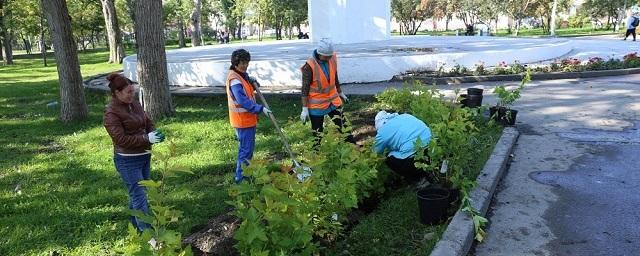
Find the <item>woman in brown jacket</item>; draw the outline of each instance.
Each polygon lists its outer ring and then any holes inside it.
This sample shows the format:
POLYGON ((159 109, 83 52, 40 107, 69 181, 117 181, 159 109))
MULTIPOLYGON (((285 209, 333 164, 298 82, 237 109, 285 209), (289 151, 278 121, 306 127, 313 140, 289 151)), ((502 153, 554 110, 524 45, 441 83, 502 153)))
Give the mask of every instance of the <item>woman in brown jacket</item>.
MULTIPOLYGON (((135 99, 135 89, 130 80, 119 74, 113 73, 107 77, 112 96, 112 100, 105 110, 104 119, 104 125, 113 142, 114 148, 114 160, 115 166, 126 186, 129 196, 129 209, 138 210, 146 214, 150 213, 144 188, 138 184, 142 180, 148 180, 150 175, 151 145, 164 141, 164 135, 155 130, 153 122, 148 117, 140 104, 135 99)), ((151 226, 131 215, 131 223, 141 232, 151 226)))

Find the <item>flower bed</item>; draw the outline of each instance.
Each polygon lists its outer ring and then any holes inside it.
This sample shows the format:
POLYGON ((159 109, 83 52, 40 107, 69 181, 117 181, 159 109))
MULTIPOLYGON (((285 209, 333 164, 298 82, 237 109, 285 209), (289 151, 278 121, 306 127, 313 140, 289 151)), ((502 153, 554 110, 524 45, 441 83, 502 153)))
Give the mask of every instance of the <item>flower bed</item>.
MULTIPOLYGON (((344 227, 358 223, 346 217, 368 198, 387 197, 382 193, 385 189, 384 184, 389 178, 389 171, 382 164, 382 157, 373 153, 371 139, 361 147, 347 143, 334 126, 330 126, 318 150, 311 150, 312 140, 307 128, 297 123, 291 123, 287 126, 294 141, 299 141, 294 146, 295 151, 299 152, 304 164, 313 170, 313 174, 302 182, 293 175, 288 174, 290 168, 285 164, 256 159, 245 170, 245 175, 251 177, 248 181, 232 187, 229 192, 232 199, 228 202, 235 207, 234 214, 243 220, 234 237, 237 241, 236 247, 241 254, 276 255, 307 255, 324 252, 332 255, 331 248, 340 248, 339 238, 352 235, 344 227)), ((430 157, 431 163, 422 163, 418 166, 428 172, 433 172, 439 182, 460 190, 461 200, 454 208, 462 207, 477 219, 480 227, 484 221, 471 207, 467 192, 473 187, 475 178, 497 139, 500 128, 481 115, 482 109, 461 108, 455 99, 447 100, 437 90, 417 84, 400 90, 390 89, 379 95, 376 107, 411 113, 428 124, 432 128, 433 138, 429 143, 428 156, 416 156, 420 158, 430 157), (448 162, 449 170, 441 174, 440 168, 444 161, 448 162)), ((414 216, 415 220, 402 222, 415 226, 421 226, 417 220, 417 211, 404 216, 414 216)), ((478 238, 482 240, 482 232, 479 226, 478 238)), ((411 206, 399 206, 408 210, 411 206)))
POLYGON ((591 71, 612 70, 632 68, 636 68, 640 67, 640 58, 635 51, 624 56, 622 60, 613 58, 606 60, 599 57, 592 57, 587 60, 582 60, 575 58, 567 58, 554 61, 547 65, 526 65, 516 61, 512 64, 508 64, 503 61, 490 68, 486 66, 484 62, 480 62, 474 66, 472 70, 460 65, 455 65, 450 68, 443 66, 439 67, 437 71, 430 71, 416 70, 408 72, 405 75, 417 76, 422 75, 429 77, 449 77, 472 76, 509 75, 515 75, 524 74, 528 68, 535 74, 558 72, 578 72, 591 71))

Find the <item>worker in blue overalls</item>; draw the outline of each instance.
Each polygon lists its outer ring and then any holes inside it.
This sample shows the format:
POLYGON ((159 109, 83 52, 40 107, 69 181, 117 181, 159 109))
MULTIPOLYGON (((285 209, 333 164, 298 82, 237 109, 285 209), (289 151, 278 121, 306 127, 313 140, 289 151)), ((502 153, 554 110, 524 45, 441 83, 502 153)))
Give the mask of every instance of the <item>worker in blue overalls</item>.
POLYGON ((251 57, 249 52, 243 49, 238 49, 233 52, 231 58, 231 66, 225 84, 228 103, 230 123, 235 128, 237 137, 239 141, 239 147, 235 173, 235 182, 238 183, 244 179, 242 168, 242 164, 248 164, 248 161, 252 159, 255 146, 256 127, 258 120, 258 114, 262 112, 267 115, 272 111, 261 105, 256 103, 254 92, 254 83, 257 87, 257 82, 248 76, 247 71, 251 57))

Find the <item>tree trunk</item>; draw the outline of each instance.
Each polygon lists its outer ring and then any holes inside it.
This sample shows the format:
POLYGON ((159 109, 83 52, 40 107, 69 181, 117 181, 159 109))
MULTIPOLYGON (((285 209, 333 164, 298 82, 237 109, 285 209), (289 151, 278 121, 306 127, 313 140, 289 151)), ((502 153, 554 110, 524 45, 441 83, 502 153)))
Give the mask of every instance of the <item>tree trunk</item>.
POLYGON ((21 40, 22 38, 23 43, 26 53, 30 55, 32 52, 30 40, 28 37, 26 38, 21 34, 20 33, 21 40))
POLYGON ((201 45, 201 14, 202 0, 193 0, 194 2, 194 9, 191 16, 191 25, 192 31, 191 35, 192 41, 192 47, 199 46, 201 45))
POLYGON ((4 54, 5 54, 4 59, 4 64, 6 65, 10 65, 14 64, 13 59, 12 43, 11 45, 13 34, 11 30, 5 29, 5 31, 1 34, 3 34, 4 54))
MULTIPOLYGON (((11 36, 12 38, 11 32, 8 27, 5 23, 4 17, 6 13, 0 11, 0 40, 2 40, 2 45, 4 45, 4 53, 5 55, 3 59, 5 65, 9 65, 13 64, 12 52, 11 43, 11 36)), ((4 7, 7 0, 0 0, 0 10, 5 10, 4 7)), ((2 51, 3 47, 0 47, 0 51, 2 51)))
POLYGON ((85 100, 84 90, 78 57, 77 46, 72 34, 70 18, 65 0, 42 0, 45 13, 46 13, 55 50, 60 87, 61 105, 60 119, 64 122, 70 122, 82 120, 88 118, 88 109, 85 100))
POLYGON ((0 40, 0 61, 3 61, 4 59, 4 55, 2 51, 2 40, 0 40))
MULTIPOLYGON (((145 110, 152 119, 156 120, 164 117, 173 116, 174 112, 171 95, 169 89, 166 58, 163 19, 162 15, 143 15, 137 17, 135 24, 135 30, 137 34, 138 50, 138 63, 137 67, 138 81, 145 93, 143 94, 145 110)), ((158 0, 152 0, 148 1, 136 1, 135 9, 136 13, 155 14, 162 13, 162 1, 158 0)))
POLYGON ((78 43, 82 48, 82 52, 86 52, 86 46, 84 42, 84 38, 85 38, 84 34, 82 30, 80 30, 80 34, 78 39, 78 43))
MULTIPOLYGON (((136 0, 125 0, 126 2, 127 8, 129 11, 129 15, 133 24, 137 23, 136 22, 136 0)), ((138 46, 137 35, 136 26, 134 25, 133 27, 133 36, 131 37, 134 41, 134 48, 137 52, 138 46)))
POLYGON ((549 24, 550 30, 550 34, 551 36, 555 36, 556 34, 556 24, 557 6, 557 0, 553 0, 553 4, 552 9, 551 16, 549 24))
POLYGON ((107 33, 108 40, 108 44, 110 52, 108 63, 121 63, 125 55, 121 35, 121 33, 118 22, 114 2, 114 0, 101 0, 102 4, 103 15, 105 20, 105 26, 107 33))
POLYGON ((178 21, 178 26, 179 30, 178 34, 179 44, 179 48, 181 48, 186 47, 185 38, 184 24, 182 20, 182 19, 179 18, 178 21))
MULTIPOLYGON (((46 30, 45 23, 45 16, 44 12, 45 11, 41 11, 40 28, 41 28, 40 35, 40 40, 39 44, 44 67, 47 67, 47 62, 45 37, 45 28, 46 30)), ((42 1, 40 3, 40 10, 44 10, 44 7, 42 1)))
POLYGON ((96 32, 95 31, 91 31, 91 34, 89 40, 90 40, 91 48, 93 49, 97 48, 95 46, 95 40, 94 40, 96 36, 96 32))
POLYGON ((238 18, 239 22, 238 20, 237 32, 237 36, 235 38, 237 39, 242 38, 242 28, 243 22, 243 18, 242 16, 238 18))
POLYGON ((452 18, 451 16, 447 16, 445 22, 445 31, 449 31, 449 24, 452 18))

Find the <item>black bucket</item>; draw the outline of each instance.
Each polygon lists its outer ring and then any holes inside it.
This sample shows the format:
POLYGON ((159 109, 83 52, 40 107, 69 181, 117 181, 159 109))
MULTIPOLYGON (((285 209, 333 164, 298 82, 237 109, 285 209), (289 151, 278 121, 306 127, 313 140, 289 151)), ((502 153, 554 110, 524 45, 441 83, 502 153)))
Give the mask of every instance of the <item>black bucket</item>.
POLYGON ((483 95, 483 89, 475 88, 468 88, 467 90, 467 94, 470 95, 483 95))
POLYGON ((478 107, 482 105, 483 96, 481 95, 467 95, 465 99, 465 101, 464 105, 471 108, 478 107))
POLYGON ((439 223, 443 221, 446 216, 447 211, 449 204, 449 190, 447 189, 435 187, 428 187, 417 192, 418 203, 420 218, 420 222, 426 225, 431 225, 439 223))

